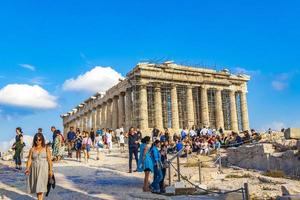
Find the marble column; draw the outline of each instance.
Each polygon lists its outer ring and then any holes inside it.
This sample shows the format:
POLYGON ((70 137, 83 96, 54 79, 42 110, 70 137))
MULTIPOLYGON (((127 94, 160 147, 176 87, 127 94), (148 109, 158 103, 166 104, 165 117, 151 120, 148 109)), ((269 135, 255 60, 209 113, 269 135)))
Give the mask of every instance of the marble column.
POLYGON ((84 113, 83 116, 83 130, 86 131, 87 129, 87 113, 84 113))
POLYGON ((238 121, 237 116, 236 101, 235 92, 234 90, 230 90, 230 107, 231 123, 231 130, 234 131, 238 132, 238 121))
POLYGON ((92 127, 94 130, 95 132, 97 129, 97 122, 96 124, 97 118, 97 109, 96 108, 92 110, 92 127))
POLYGON ((201 86, 201 118, 202 126, 204 126, 208 127, 210 123, 209 122, 209 115, 208 104, 207 87, 205 86, 201 86))
POLYGON ((92 119, 93 111, 91 110, 89 110, 87 116, 88 117, 87 122, 87 131, 90 131, 93 126, 92 125, 92 119))
POLYGON ((106 114, 106 124, 107 128, 111 129, 112 127, 112 99, 109 99, 107 103, 106 114))
POLYGON ((195 124, 194 119, 194 112, 193 99, 192 88, 191 86, 187 86, 186 101, 187 112, 187 116, 188 124, 187 122, 188 128, 190 128, 195 124))
POLYGON ((113 98, 112 113, 112 129, 114 130, 118 128, 118 96, 114 96, 113 98))
POLYGON ((148 110, 147 93, 147 89, 146 85, 140 85, 139 98, 139 114, 140 118, 139 123, 139 128, 143 131, 147 131, 148 127, 148 110))
POLYGON ((99 104, 96 108, 95 114, 96 120, 96 126, 95 124, 96 128, 97 129, 102 128, 101 125, 102 119, 102 115, 101 110, 102 112, 102 108, 99 104))
POLYGON ((159 84, 156 84, 154 90, 154 102, 155 118, 155 124, 156 128, 160 129, 158 130, 163 130, 163 125, 162 108, 162 102, 161 93, 161 89, 159 84))
POLYGON ((241 93, 241 111, 242 123, 242 127, 243 131, 248 130, 250 131, 249 120, 248 114, 247 99, 246 93, 247 92, 243 91, 241 93))
POLYGON ((126 102, 125 109, 125 127, 127 131, 132 125, 132 92, 130 88, 129 87, 126 91, 125 98, 125 104, 126 102))
POLYGON ((217 88, 216 91, 216 119, 216 127, 217 129, 222 128, 224 131, 224 120, 222 104, 222 95, 221 91, 223 91, 219 88, 217 88))
POLYGON ((107 104, 106 102, 102 102, 104 103, 100 106, 102 107, 101 112, 101 127, 103 128, 107 128, 107 117, 106 119, 107 114, 106 116, 107 110, 107 104))
POLYGON ((118 107, 118 128, 124 127, 125 123, 125 114, 124 116, 125 112, 125 95, 124 97, 125 93, 123 92, 121 92, 119 96, 118 107))
POLYGON ((171 104, 172 120, 172 127, 173 131, 178 132, 179 128, 179 118, 178 103, 177 92, 177 88, 175 84, 171 86, 171 104))
POLYGON ((80 115, 80 132, 82 132, 84 128, 84 115, 80 115))

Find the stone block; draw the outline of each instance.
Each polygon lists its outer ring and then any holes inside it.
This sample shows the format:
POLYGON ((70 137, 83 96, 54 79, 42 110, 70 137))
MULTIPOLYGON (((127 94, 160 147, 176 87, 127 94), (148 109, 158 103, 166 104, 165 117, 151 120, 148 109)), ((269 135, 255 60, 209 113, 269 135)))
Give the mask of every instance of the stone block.
POLYGON ((178 182, 175 182, 175 186, 174 184, 175 188, 185 188, 185 183, 182 181, 178 182))
POLYGON ((169 186, 165 188, 166 192, 166 194, 175 194, 175 187, 173 186, 169 186))
POLYGON ((286 139, 300 139, 300 128, 289 128, 285 130, 284 134, 286 139))

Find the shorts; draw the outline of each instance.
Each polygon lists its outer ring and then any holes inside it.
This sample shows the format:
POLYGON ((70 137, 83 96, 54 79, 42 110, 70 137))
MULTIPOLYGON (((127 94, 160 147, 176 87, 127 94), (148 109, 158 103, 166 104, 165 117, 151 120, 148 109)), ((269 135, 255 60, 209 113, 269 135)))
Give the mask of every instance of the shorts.
POLYGON ((88 152, 90 152, 91 148, 91 146, 90 145, 86 145, 85 151, 86 150, 88 152))
POLYGON ((146 168, 145 170, 144 168, 144 172, 148 172, 151 171, 150 168, 146 168))

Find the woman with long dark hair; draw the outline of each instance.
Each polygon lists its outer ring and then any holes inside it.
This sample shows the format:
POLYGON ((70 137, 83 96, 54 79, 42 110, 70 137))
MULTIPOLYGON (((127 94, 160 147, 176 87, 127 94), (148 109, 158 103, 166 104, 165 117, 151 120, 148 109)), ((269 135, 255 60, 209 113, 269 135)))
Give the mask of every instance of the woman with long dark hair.
POLYGON ((28 192, 31 193, 36 193, 37 195, 38 200, 42 200, 43 198, 43 193, 47 192, 47 189, 48 177, 52 177, 53 174, 52 169, 52 165, 51 154, 49 148, 46 146, 45 141, 43 134, 39 133, 36 133, 33 140, 33 145, 29 153, 25 174, 28 175, 28 192))
POLYGON ((153 172, 153 163, 150 154, 150 148, 149 146, 150 138, 149 136, 145 136, 141 141, 140 150, 140 154, 138 162, 138 170, 139 172, 143 172, 145 173, 143 191, 145 192, 149 191, 149 180, 150 172, 153 172))

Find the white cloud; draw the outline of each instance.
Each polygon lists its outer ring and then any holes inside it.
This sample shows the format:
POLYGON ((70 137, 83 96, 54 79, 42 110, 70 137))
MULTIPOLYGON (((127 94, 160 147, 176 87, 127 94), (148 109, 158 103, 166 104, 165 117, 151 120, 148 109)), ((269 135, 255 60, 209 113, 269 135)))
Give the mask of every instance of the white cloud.
POLYGON ((0 104, 9 105, 20 107, 39 109, 49 109, 57 107, 57 97, 50 95, 46 90, 41 87, 37 85, 33 85, 33 86, 25 84, 10 84, 0 89, 0 104))
POLYGON ((64 82, 63 87, 64 90, 75 91, 99 92, 103 92, 105 91, 114 85, 118 83, 119 78, 122 78, 122 75, 110 67, 106 67, 96 66, 91 70, 83 74, 78 76, 77 78, 73 78, 69 79, 64 82))
POLYGON ((30 71, 35 71, 35 67, 33 65, 27 64, 19 64, 19 66, 20 66, 27 69, 32 70, 30 71))
POLYGON ((287 84, 281 81, 275 80, 277 81, 272 81, 271 83, 273 88, 276 90, 280 91, 284 90, 287 86, 287 84))

